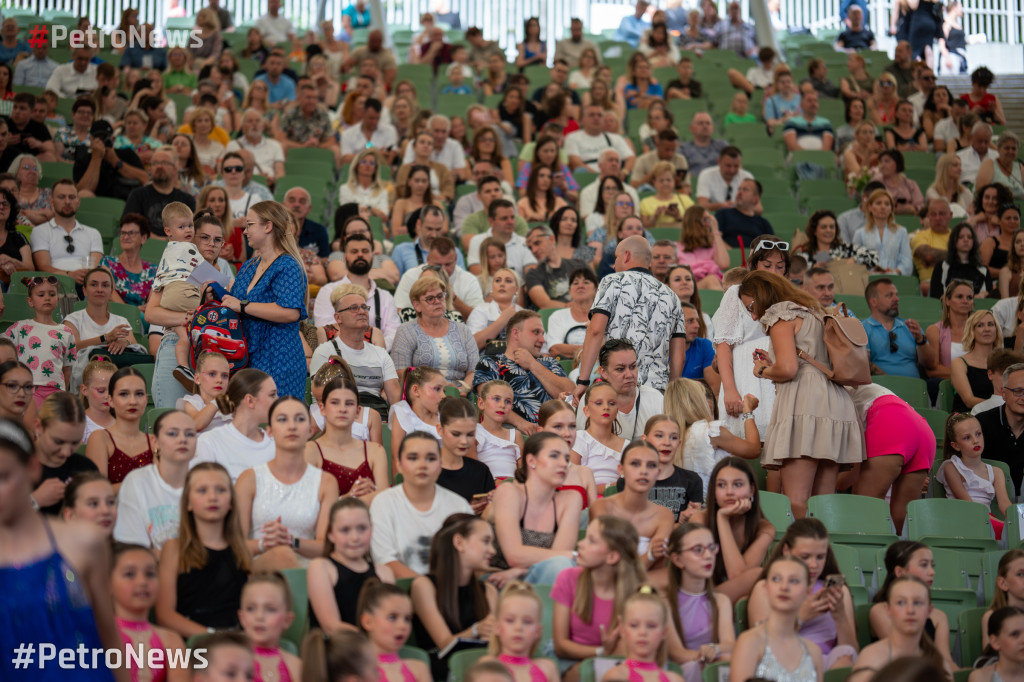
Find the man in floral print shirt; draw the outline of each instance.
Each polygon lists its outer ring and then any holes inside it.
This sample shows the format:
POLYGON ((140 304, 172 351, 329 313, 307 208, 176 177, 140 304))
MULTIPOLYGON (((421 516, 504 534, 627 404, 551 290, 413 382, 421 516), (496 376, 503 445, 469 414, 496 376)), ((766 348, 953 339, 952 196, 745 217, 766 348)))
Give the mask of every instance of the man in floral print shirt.
POLYGON ((491 380, 503 380, 510 384, 513 392, 513 413, 506 416, 505 421, 530 436, 538 430, 537 417, 540 406, 546 401, 571 391, 573 387, 572 381, 567 378, 559 362, 555 358, 539 356, 545 343, 543 322, 537 312, 521 310, 510 318, 506 328, 507 347, 503 355, 482 355, 474 371, 474 389, 491 380))
MULTIPOLYGON (((663 392, 670 378, 680 377, 685 363, 685 327, 679 299, 669 287, 656 279, 650 270, 652 254, 651 246, 643 236, 636 235, 621 241, 615 249, 614 273, 601 280, 590 315, 590 321, 581 356, 579 377, 574 395, 577 402, 584 395, 601 346, 606 338, 624 338, 632 342, 637 352, 639 383, 663 392)), ((623 225, 632 220, 640 221, 636 216, 623 220, 623 225)))

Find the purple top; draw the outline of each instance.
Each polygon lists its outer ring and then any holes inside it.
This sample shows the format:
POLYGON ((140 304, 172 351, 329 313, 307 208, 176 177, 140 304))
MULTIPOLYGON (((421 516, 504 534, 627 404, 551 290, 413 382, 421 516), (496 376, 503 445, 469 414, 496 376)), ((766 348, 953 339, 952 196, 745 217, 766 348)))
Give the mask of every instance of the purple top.
POLYGON ((679 589, 678 596, 678 608, 683 631, 684 646, 688 649, 693 650, 705 645, 714 643, 714 634, 712 630, 711 613, 712 606, 710 600, 706 594, 690 594, 679 589))
MULTIPOLYGON (((830 612, 825 612, 803 623, 799 631, 799 635, 819 646, 823 656, 827 656, 834 647, 837 640, 837 631, 834 619, 830 612)), ((812 595, 824 588, 823 582, 819 579, 813 586, 812 595)))

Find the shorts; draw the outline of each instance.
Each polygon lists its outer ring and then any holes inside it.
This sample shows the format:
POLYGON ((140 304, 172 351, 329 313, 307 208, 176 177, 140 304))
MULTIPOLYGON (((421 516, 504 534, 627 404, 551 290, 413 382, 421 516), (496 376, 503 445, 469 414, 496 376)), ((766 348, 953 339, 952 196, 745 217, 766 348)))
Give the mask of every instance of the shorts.
POLYGON ((903 474, 924 470, 929 471, 934 461, 937 443, 936 438, 926 420, 904 401, 896 396, 887 395, 877 399, 867 411, 865 441, 867 458, 890 455, 901 455, 904 460, 903 474))
POLYGON ((184 280, 179 280, 167 284, 162 290, 160 307, 175 312, 190 312, 196 310, 199 306, 201 298, 200 292, 198 287, 184 280))
POLYGON ((35 388, 33 398, 37 409, 41 406, 42 402, 50 395, 56 392, 64 390, 60 388, 52 386, 43 386, 37 385, 35 388))

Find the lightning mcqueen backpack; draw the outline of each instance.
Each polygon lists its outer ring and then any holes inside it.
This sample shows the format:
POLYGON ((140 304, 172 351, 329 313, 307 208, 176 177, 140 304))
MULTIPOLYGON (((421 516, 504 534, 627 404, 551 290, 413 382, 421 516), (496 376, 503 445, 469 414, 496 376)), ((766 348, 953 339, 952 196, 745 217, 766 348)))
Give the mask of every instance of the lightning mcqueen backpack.
POLYGON ((203 352, 210 351, 222 354, 227 360, 232 373, 247 366, 249 361, 246 341, 243 334, 239 316, 216 299, 212 299, 199 306, 186 327, 190 342, 190 366, 195 369, 198 356, 203 352))

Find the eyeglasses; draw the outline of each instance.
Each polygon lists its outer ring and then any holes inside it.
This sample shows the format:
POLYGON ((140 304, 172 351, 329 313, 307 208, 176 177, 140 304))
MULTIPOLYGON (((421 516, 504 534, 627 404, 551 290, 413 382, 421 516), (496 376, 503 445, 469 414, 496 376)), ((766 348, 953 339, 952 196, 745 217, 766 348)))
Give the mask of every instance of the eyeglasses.
POLYGON ((752 298, 751 301, 746 307, 746 309, 748 313, 752 313, 752 310, 755 302, 752 298))
POLYGON ((718 554, 720 547, 717 543, 711 543, 707 545, 695 545, 688 548, 682 548, 681 552, 690 552, 699 557, 705 554, 705 552, 710 552, 713 556, 718 554))
POLYGON ((773 249, 784 252, 789 251, 789 243, 782 241, 773 241, 766 240, 758 242, 751 253, 751 255, 761 250, 769 250, 773 249))
POLYGON ((21 169, 23 170, 30 171, 39 172, 39 168, 35 164, 28 163, 22 164, 21 169))
POLYGON ((336 310, 337 315, 338 314, 350 312, 359 312, 357 311, 369 312, 371 308, 369 305, 363 304, 356 304, 340 309, 336 310))
POLYGON ((218 237, 204 234, 199 237, 201 242, 206 243, 211 243, 211 242, 215 245, 222 245, 225 241, 223 237, 218 237))
POLYGON ((32 393, 34 391, 34 387, 33 383, 21 384, 11 381, 13 382, 3 382, 2 384, 5 389, 11 394, 23 393, 28 394, 32 393))
POLYGON ((9 209, 11 205, 9 202, 4 201, 0 201, 0 209, 9 209))
POLYGON ((71 235, 64 235, 64 239, 67 243, 66 252, 70 254, 75 252, 75 245, 73 239, 71 235))
POLYGON ((619 207, 627 207, 632 208, 635 204, 631 201, 625 202, 619 201, 621 202, 616 202, 616 206, 619 207))
POLYGON ((1011 388, 1004 386, 1004 389, 1012 394, 1015 399, 1024 398, 1024 388, 1011 388))
POLYGON ((889 343, 889 349, 890 353, 894 353, 898 352, 899 348, 897 342, 897 335, 895 331, 889 331, 888 335, 889 343))
POLYGON ((225 166, 221 169, 223 173, 240 173, 244 171, 244 166, 225 166))
POLYGON ((140 236, 141 232, 137 230, 123 230, 119 233, 121 237, 122 236, 127 236, 131 237, 136 236, 140 236))
POLYGON ((421 297, 421 301, 425 303, 430 304, 440 303, 445 301, 446 297, 444 293, 434 295, 421 297))

